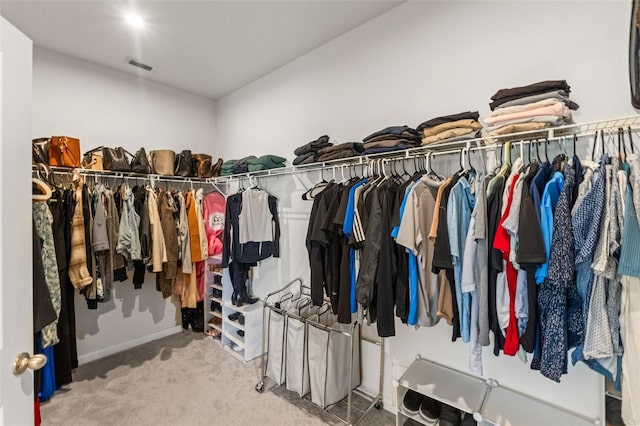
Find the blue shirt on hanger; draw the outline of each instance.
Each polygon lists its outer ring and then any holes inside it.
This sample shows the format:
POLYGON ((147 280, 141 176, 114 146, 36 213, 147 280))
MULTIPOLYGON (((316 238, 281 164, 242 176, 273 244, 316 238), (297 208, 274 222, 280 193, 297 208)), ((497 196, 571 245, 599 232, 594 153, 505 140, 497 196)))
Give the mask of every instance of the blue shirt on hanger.
POLYGON ((548 272, 548 264, 551 248, 551 244, 553 232, 553 216, 560 194, 564 187, 564 175, 560 172, 556 170, 546 185, 543 194, 540 207, 541 227, 545 247, 546 259, 548 260, 537 268, 535 273, 536 283, 541 284, 547 276, 548 272))
MULTIPOLYGON (((347 239, 351 237, 353 227, 355 212, 355 190, 359 187, 369 182, 366 178, 351 187, 349 194, 343 227, 343 233, 346 235, 347 239)), ((355 259, 355 249, 350 246, 349 253, 350 287, 351 287, 350 296, 350 304, 351 312, 354 313, 357 311, 356 288, 356 280, 357 282, 355 259)))

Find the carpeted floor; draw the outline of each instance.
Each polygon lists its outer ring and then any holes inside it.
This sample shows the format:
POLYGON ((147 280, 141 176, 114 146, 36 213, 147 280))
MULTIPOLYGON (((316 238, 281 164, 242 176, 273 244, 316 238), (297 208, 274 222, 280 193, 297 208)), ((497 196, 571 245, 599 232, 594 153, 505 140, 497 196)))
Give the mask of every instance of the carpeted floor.
MULTIPOLYGON (((254 390, 260 376, 260 362, 256 360, 246 364, 235 359, 210 338, 198 333, 186 335, 179 333, 82 366, 74 373, 74 382, 57 392, 50 401, 41 404, 43 426, 68 425, 171 425, 175 426, 216 425, 224 426, 239 425, 337 425, 343 424, 307 400, 303 399, 281 387, 271 389, 267 381, 267 390, 261 395, 254 390)), ((369 426, 395 425, 395 417, 387 411, 372 409, 360 424, 369 426)), ((356 397, 353 406, 356 415, 368 405, 368 401, 356 397)), ((339 415, 346 416, 346 403, 339 403, 330 410, 339 415)))

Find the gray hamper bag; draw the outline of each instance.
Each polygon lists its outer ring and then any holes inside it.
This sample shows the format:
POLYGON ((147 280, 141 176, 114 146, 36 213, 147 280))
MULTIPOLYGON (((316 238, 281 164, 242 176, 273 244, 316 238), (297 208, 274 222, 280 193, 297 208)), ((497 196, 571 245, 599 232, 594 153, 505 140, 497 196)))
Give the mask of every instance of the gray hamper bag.
MULTIPOLYGON (((349 352, 350 346, 349 337, 339 331, 350 332, 352 328, 352 324, 340 324, 335 322, 335 317, 328 321, 329 329, 325 329, 312 324, 308 324, 308 360, 312 402, 323 408, 338 402, 346 396, 349 390, 349 363, 352 359, 349 352)), ((360 385, 360 362, 359 327, 356 326, 353 332, 353 367, 351 380, 352 390, 360 385)))
MULTIPOLYGON (((285 359, 286 373, 286 389, 298 393, 300 397, 304 397, 310 391, 309 378, 309 373, 306 354, 307 344, 306 334, 307 326, 305 322, 293 317, 288 317, 286 323, 286 355, 285 359)), ((308 305, 300 309, 295 309, 294 314, 304 318, 311 317, 312 310, 317 308, 310 305, 310 300, 308 305)))
POLYGON ((266 376, 275 382, 278 386, 283 384, 285 380, 286 338, 285 334, 287 318, 281 313, 274 310, 269 310, 269 324, 267 361, 266 372, 266 376))

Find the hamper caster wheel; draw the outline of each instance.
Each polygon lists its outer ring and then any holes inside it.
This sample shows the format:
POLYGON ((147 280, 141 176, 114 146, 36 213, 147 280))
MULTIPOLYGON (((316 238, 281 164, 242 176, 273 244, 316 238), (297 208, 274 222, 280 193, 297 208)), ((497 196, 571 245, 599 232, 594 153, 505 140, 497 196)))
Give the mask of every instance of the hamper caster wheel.
POLYGON ((375 403, 374 408, 378 409, 376 410, 381 410, 383 407, 383 402, 381 401, 379 401, 375 403))
POLYGON ((259 393, 263 393, 264 389, 264 384, 265 383, 261 382, 256 385, 255 390, 259 393))

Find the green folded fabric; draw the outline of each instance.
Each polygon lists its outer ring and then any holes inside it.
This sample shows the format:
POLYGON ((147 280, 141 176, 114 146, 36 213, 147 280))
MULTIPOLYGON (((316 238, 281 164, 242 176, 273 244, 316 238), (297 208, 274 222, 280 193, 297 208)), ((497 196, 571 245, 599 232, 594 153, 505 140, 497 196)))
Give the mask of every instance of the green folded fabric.
POLYGON ((260 164, 248 164, 248 171, 250 172, 254 172, 264 170, 266 169, 264 165, 260 164))

